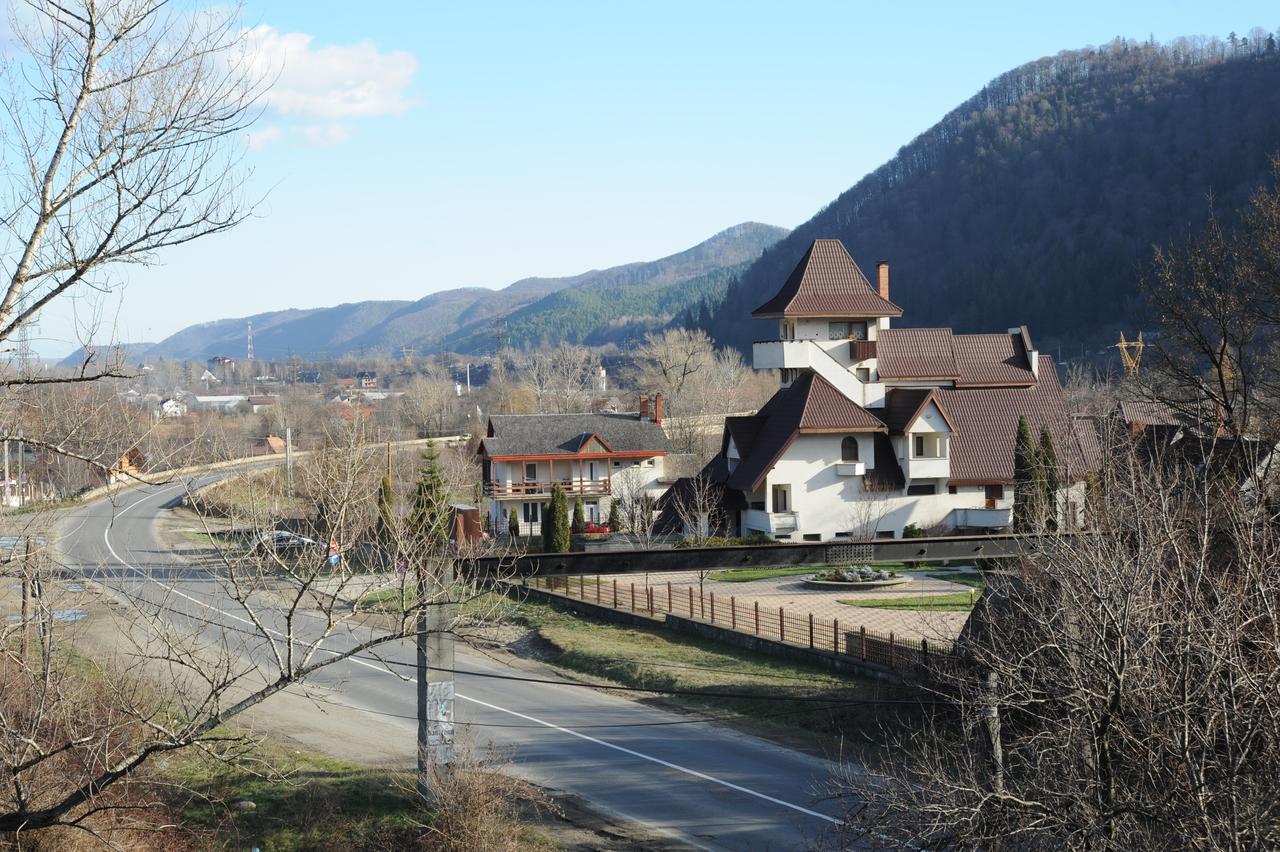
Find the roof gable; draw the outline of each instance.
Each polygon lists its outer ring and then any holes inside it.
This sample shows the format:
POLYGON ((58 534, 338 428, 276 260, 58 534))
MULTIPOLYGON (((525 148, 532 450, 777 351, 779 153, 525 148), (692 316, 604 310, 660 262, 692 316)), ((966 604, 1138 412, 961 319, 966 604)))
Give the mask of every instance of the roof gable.
POLYGON ((903 309, 878 295, 839 239, 818 239, 813 242, 778 293, 752 313, 753 317, 813 316, 828 317, 855 316, 862 317, 901 316, 903 309))
POLYGON ((886 395, 886 403, 882 417, 891 434, 906 434, 931 405, 935 406, 953 434, 956 430, 955 424, 938 396, 937 389, 925 388, 890 389, 886 395))
POLYGON ((748 449, 736 437, 746 431, 740 422, 730 427, 742 459, 726 481, 730 487, 749 492, 754 491, 797 436, 807 434, 865 432, 884 433, 885 425, 868 412, 845 397, 825 380, 815 374, 805 372, 788 387, 779 390, 753 418, 732 418, 737 421, 754 420, 754 437, 748 449))

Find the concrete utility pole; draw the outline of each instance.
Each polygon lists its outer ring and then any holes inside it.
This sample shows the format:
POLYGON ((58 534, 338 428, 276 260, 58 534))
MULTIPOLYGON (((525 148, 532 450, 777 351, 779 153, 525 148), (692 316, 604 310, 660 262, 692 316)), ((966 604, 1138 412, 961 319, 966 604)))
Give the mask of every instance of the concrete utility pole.
POLYGON ((286 482, 287 496, 292 497, 294 493, 293 459, 291 427, 286 427, 285 432, 285 440, 286 482))
POLYGON ((4 507, 8 508, 11 491, 10 468, 10 454, 9 449, 10 443, 9 439, 4 439, 4 507))
POLYGON ((429 801, 431 797, 431 767, 450 764, 454 756, 454 711, 455 688, 454 679, 455 641, 451 631, 454 608, 451 598, 454 579, 454 565, 451 557, 446 557, 441 567, 441 575, 438 580, 442 600, 436 600, 430 593, 431 582, 426 566, 420 566, 417 580, 419 601, 416 623, 417 701, 417 790, 422 799, 429 801))
POLYGON ((24 504, 23 472, 24 468, 24 448, 23 441, 24 433, 23 429, 19 429, 18 438, 17 493, 17 499, 18 507, 22 507, 24 504))

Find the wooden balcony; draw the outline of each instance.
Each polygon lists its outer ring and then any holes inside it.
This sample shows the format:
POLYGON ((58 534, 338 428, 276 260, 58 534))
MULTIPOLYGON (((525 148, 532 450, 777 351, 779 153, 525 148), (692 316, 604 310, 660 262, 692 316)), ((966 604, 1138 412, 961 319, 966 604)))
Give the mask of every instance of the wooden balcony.
MULTIPOLYGON (((498 499, 522 497, 550 497, 554 481, 516 481, 514 482, 483 482, 484 495, 498 499)), ((607 478, 594 480, 590 479, 564 478, 557 482, 569 497, 592 497, 607 496, 611 494, 611 480, 607 478)))
POLYGON ((876 341, 862 340, 851 340, 849 356, 851 361, 855 363, 875 358, 877 357, 877 352, 876 341))

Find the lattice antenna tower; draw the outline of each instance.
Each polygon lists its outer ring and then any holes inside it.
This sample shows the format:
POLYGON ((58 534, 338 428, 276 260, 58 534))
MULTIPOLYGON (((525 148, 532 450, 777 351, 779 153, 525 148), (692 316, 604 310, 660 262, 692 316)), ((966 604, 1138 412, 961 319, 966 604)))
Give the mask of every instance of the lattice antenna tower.
POLYGON ((252 362, 254 359, 253 327, 251 320, 247 324, 247 343, 246 360, 252 362))

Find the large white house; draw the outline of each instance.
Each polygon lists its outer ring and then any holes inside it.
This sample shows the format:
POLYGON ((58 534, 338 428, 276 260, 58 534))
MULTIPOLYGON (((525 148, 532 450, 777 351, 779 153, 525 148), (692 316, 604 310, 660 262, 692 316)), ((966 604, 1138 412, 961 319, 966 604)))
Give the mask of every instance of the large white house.
POLYGON ((934 532, 997 531, 1012 525, 1013 457, 1019 416, 1026 417, 1035 434, 1048 427, 1062 469, 1059 508, 1065 517, 1080 510, 1083 476, 1093 464, 1077 439, 1051 358, 1036 351, 1026 326, 992 334, 955 334, 948 328, 891 328, 903 311, 889 299, 889 265, 880 262, 874 288, 838 239, 816 239, 778 293, 751 315, 778 321, 778 339, 753 344, 754 367, 781 371, 781 389, 753 416, 727 418, 720 453, 707 470, 723 487, 731 524, 742 534, 764 533, 780 540, 822 541, 845 538, 900 537, 909 525, 934 532))

